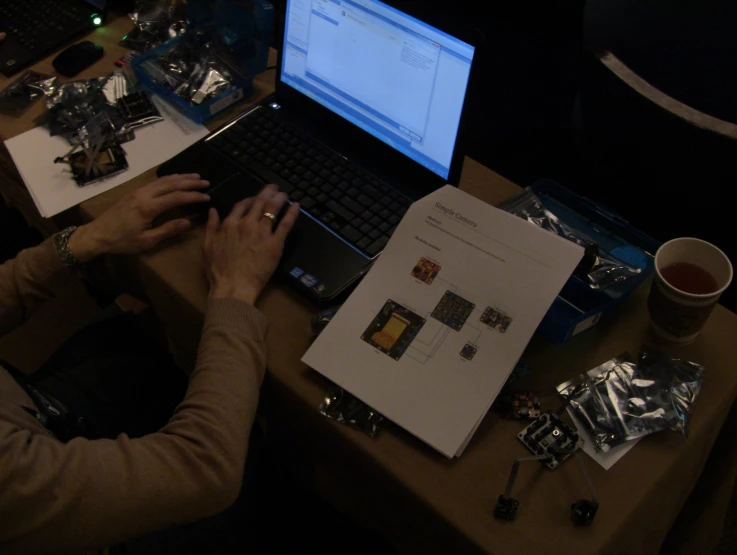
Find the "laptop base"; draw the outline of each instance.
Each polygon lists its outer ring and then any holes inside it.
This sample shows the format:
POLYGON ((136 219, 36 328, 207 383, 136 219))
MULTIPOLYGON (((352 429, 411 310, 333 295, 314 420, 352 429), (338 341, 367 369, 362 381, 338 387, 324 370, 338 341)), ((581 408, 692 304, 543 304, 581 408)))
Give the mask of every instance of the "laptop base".
MULTIPOLYGON (((306 214, 301 213, 288 239, 278 270, 278 279, 294 287, 298 292, 319 303, 331 303, 341 301, 358 282, 371 266, 372 260, 367 258, 338 237, 326 231, 323 225, 306 214)), ((221 156, 203 142, 199 142, 160 166, 157 173, 160 177, 171 174, 198 173, 212 184, 207 192, 211 197, 210 205, 216 208, 221 217, 225 217, 235 203, 244 198, 256 195, 267 183, 239 167, 225 156, 221 156)))

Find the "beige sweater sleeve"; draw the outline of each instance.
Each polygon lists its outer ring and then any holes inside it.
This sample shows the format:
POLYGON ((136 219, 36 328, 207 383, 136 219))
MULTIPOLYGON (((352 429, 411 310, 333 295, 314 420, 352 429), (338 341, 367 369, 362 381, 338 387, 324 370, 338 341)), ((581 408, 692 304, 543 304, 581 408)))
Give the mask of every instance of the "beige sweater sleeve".
POLYGON ((36 247, 24 250, 14 259, 0 265, 0 337, 11 331, 22 324, 39 306, 52 297, 59 284, 69 279, 73 274, 65 268, 54 247, 51 237, 36 247))
POLYGON ((167 425, 157 433, 138 439, 131 439, 123 435, 114 440, 88 440, 79 438, 64 444, 50 437, 16 427, 0 427, 0 551, 6 554, 22 553, 84 552, 177 524, 193 521, 218 513, 233 503, 239 492, 244 468, 249 434, 254 421, 260 388, 265 370, 265 319, 256 309, 246 303, 232 299, 210 301, 205 319, 196 367, 190 378, 186 396, 167 425))

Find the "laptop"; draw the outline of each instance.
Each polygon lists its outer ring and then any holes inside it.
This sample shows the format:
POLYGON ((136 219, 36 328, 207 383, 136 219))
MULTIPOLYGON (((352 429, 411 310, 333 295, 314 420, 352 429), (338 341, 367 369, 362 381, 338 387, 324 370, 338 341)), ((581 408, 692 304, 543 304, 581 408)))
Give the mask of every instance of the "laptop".
POLYGON ((212 183, 208 192, 216 209, 224 217, 236 201, 259 192, 266 183, 275 183, 301 205, 301 213, 287 243, 277 274, 313 300, 334 302, 349 292, 372 266, 411 203, 448 183, 458 185, 462 165, 461 130, 475 49, 472 39, 444 30, 433 21, 423 20, 378 0, 291 0, 287 1, 283 45, 278 59, 275 94, 159 167, 158 176, 196 172, 212 183))
POLYGON ((41 59, 52 51, 78 36, 86 34, 104 21, 108 0, 0 0, 0 30, 8 35, 4 42, 0 43, 0 72, 8 76, 41 59))

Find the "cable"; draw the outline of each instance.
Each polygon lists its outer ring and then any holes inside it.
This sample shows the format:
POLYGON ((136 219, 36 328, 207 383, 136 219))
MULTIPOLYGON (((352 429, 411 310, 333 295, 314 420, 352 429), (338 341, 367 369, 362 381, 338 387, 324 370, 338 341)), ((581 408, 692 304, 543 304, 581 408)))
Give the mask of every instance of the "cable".
POLYGON ((511 473, 504 493, 499 496, 494 512, 494 517, 510 521, 515 519, 517 510, 519 505, 519 501, 510 497, 511 492, 516 478, 519 467, 521 462, 538 460, 542 460, 550 456, 547 454, 528 457, 522 457, 515 460, 513 464, 511 473))
POLYGON ((580 454, 580 450, 575 453, 576 460, 577 459, 583 473, 586 481, 591 491, 592 497, 592 502, 597 502, 595 489, 583 462, 583 459, 580 454))
POLYGON ((513 485, 516 479, 516 477, 521 462, 539 460, 541 460, 550 457, 546 454, 544 455, 540 455, 528 457, 522 457, 515 460, 513 464, 511 473, 503 496, 507 498, 510 497, 513 485))
POLYGON ((555 412, 555 416, 561 417, 566 410, 569 404, 567 400, 562 403, 562 404, 555 412))
POLYGON ((571 506, 571 519, 576 526, 588 526, 593 522, 594 518, 598 511, 599 505, 596 499, 596 492, 583 462, 583 458, 580 456, 580 452, 576 452, 575 455, 578 461, 587 483, 592 493, 592 500, 584 499, 574 502, 571 506))
MULTIPOLYGON (((519 501, 511 497, 511 494, 521 462, 538 460, 542 460, 551 457, 550 453, 546 454, 519 458, 514 461, 505 491, 499 497, 494 512, 495 518, 511 521, 515 519, 519 505, 519 501)), ((571 504, 571 519, 576 526, 587 526, 592 523, 599 507, 596 496, 596 491, 578 450, 575 454, 592 495, 591 499, 582 499, 571 504)))

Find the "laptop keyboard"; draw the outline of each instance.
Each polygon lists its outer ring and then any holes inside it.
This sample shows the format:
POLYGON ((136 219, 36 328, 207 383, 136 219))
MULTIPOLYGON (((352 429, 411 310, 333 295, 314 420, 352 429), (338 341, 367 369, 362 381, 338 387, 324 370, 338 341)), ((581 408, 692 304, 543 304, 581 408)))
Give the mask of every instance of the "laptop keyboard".
POLYGON ((14 35, 21 44, 33 52, 44 52, 87 26, 89 22, 89 14, 82 8, 72 3, 55 0, 0 0, 0 31, 4 31, 14 35))
POLYGON ((207 142, 258 175, 278 183, 291 200, 299 202, 303 211, 309 214, 369 256, 374 256, 382 250, 411 203, 409 199, 396 192, 359 167, 317 141, 307 136, 295 127, 280 121, 267 109, 259 108, 207 142), (276 175, 279 179, 267 178, 276 175))

